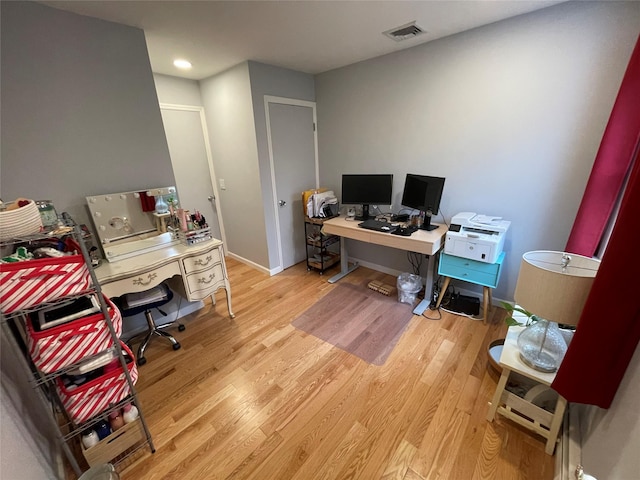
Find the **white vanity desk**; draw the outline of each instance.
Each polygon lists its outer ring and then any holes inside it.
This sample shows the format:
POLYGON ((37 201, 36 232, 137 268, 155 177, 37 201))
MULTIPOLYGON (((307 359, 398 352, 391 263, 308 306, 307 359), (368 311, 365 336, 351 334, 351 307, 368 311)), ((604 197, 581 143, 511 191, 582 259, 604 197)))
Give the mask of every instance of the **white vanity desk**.
POLYGON ((230 286, 224 258, 223 244, 221 240, 213 239, 190 246, 175 244, 113 262, 104 262, 94 270, 103 293, 109 297, 116 297, 128 293, 133 293, 147 290, 159 284, 164 280, 171 279, 170 286, 190 301, 200 301, 210 295, 215 305, 215 292, 220 288, 225 288, 228 310, 231 319, 235 317, 232 311, 230 286))

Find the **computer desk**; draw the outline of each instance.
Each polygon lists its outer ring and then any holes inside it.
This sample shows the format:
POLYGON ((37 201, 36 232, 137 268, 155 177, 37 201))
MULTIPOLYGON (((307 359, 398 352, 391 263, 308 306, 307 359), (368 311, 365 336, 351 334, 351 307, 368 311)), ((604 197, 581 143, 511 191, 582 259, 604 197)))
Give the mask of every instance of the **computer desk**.
MULTIPOLYGON (((447 229, 444 225, 438 224, 438 228, 432 231, 418 230, 410 236, 401 236, 388 233, 365 229, 358 226, 359 220, 348 220, 342 216, 323 221, 323 232, 327 234, 340 236, 341 272, 330 278, 328 283, 334 283, 360 266, 356 262, 349 266, 347 250, 344 239, 347 238, 397 249, 424 254, 430 257, 427 272, 427 286, 432 285, 432 275, 434 255, 442 248, 447 229)), ((426 298, 414 308, 414 314, 421 315, 430 303, 430 298, 426 298)))

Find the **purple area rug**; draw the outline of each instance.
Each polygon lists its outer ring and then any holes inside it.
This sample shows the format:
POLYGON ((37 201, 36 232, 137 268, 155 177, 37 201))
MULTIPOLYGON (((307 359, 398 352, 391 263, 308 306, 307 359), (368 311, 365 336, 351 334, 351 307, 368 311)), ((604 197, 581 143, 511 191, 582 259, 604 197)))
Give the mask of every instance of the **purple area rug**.
POLYGON ((358 357, 371 364, 382 365, 386 360, 408 325, 413 315, 411 305, 398 302, 397 295, 387 296, 369 289, 366 284, 361 286, 340 282, 334 289, 318 301, 292 322, 293 326, 358 357))

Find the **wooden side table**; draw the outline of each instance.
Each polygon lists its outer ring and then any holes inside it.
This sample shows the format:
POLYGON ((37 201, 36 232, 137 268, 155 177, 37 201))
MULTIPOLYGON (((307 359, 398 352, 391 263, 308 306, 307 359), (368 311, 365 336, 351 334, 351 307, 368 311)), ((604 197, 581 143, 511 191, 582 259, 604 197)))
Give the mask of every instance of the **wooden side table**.
POLYGON ((479 261, 447 254, 441 252, 438 273, 444 276, 444 282, 436 303, 436 309, 440 306, 443 297, 452 278, 483 286, 483 322, 486 323, 491 306, 492 301, 491 296, 491 289, 497 286, 500 276, 505 255, 503 251, 494 264, 479 261))
POLYGON ((533 369, 524 364, 520 358, 517 343, 517 337, 524 327, 512 326, 508 331, 500 358, 499 363, 502 368, 502 373, 500 378, 487 415, 487 421, 493 421, 497 413, 533 431, 546 439, 545 453, 553 455, 566 408, 567 402, 562 396, 558 396, 553 414, 552 413, 506 390, 507 383, 511 374, 515 372, 541 385, 550 386, 555 377, 555 373, 544 373, 533 369))

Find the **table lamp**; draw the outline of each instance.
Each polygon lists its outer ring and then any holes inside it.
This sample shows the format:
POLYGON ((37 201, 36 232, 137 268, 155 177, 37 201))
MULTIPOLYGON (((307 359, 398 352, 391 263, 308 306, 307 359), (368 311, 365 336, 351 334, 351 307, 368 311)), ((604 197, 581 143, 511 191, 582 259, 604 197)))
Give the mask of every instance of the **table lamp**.
POLYGON ((578 322, 599 266, 598 260, 579 255, 553 251, 531 251, 523 255, 514 296, 515 304, 534 314, 537 320, 521 332, 517 341, 521 360, 530 367, 543 372, 551 373, 557 370, 567 350, 567 344, 557 324, 575 326, 578 322))

